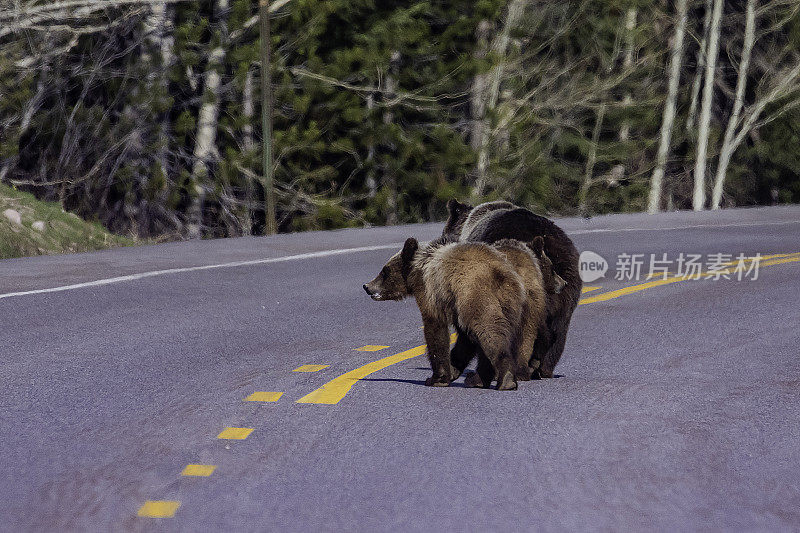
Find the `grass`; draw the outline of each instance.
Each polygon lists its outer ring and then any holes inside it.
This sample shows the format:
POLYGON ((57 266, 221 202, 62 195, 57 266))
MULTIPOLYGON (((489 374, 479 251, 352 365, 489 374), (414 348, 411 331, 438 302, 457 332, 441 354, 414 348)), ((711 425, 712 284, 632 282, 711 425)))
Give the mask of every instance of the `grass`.
POLYGON ((71 213, 64 212, 58 202, 45 202, 37 200, 33 195, 19 191, 4 184, 0 184, 0 259, 39 255, 46 255, 81 252, 137 244, 134 239, 111 234, 98 222, 88 222, 71 213), (17 225, 1 213, 10 208, 20 213, 22 225, 17 225), (37 221, 42 221, 46 225, 43 232, 32 228, 32 224, 37 221))

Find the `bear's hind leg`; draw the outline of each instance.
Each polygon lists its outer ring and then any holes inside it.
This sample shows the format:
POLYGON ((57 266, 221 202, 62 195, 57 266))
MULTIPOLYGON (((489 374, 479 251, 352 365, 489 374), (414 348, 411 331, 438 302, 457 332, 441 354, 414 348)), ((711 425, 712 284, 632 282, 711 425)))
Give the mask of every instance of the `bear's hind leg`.
POLYGON ((527 309, 523 316, 522 321, 514 345, 514 372, 517 380, 526 381, 530 381, 532 372, 529 365, 532 361, 532 355, 534 348, 537 335, 538 324, 535 323, 535 316, 530 313, 527 309))
POLYGON ((545 360, 552 345, 552 333, 550 324, 546 321, 538 330, 536 339, 533 348, 533 352, 529 362, 529 366, 532 379, 541 379, 539 372, 543 360, 545 360))
POLYGON ((479 358, 479 370, 483 369, 484 376, 479 376, 486 387, 490 384, 489 372, 485 365, 481 365, 482 359, 486 359, 493 368, 498 390, 513 390, 518 387, 514 373, 514 362, 509 351, 514 349, 514 334, 515 328, 511 324, 519 324, 519 317, 515 320, 510 320, 500 313, 493 314, 489 309, 482 314, 479 321, 474 321, 469 330, 470 334, 477 343, 484 358, 479 358))
POLYGON ((468 374, 464 381, 465 387, 476 388, 489 388, 495 377, 495 368, 486 356, 479 350, 477 367, 475 372, 468 374))
POLYGON ((455 328, 457 335, 456 341, 450 352, 451 370, 451 375, 453 380, 457 379, 463 372, 469 364, 471 360, 475 357, 477 349, 475 343, 470 340, 468 334, 464 331, 456 324, 455 328))
POLYGON ((424 335, 427 345, 427 351, 433 374, 426 381, 426 386, 449 386, 450 382, 453 380, 449 352, 449 331, 446 322, 432 318, 423 317, 424 327, 424 335))
POLYGON ((513 369, 514 363, 507 353, 499 347, 505 345, 507 348, 510 344, 507 340, 492 334, 486 341, 482 340, 481 345, 483 353, 493 368, 497 381, 496 390, 513 390, 517 389, 517 382, 513 369))
POLYGON ((546 378, 552 378, 554 374, 554 370, 563 353, 567 336, 569 324, 569 319, 565 320, 560 321, 556 320, 551 329, 551 342, 545 354, 543 354, 539 368, 534 372, 534 377, 539 379, 546 378))

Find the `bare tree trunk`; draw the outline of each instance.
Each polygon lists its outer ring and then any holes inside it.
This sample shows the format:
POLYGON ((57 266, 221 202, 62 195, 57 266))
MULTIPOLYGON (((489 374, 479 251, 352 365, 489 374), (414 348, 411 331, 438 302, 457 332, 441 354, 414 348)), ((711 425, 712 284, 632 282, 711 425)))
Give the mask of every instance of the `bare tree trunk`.
MULTIPOLYGON (((627 72, 633 65, 634 47, 634 33, 638 11, 636 7, 630 7, 626 13, 625 26, 625 36, 626 42, 623 63, 624 70, 627 72)), ((623 120, 619 134, 619 140, 625 142, 629 140, 630 134, 630 125, 628 120, 623 120)), ((627 109, 632 104, 632 98, 630 91, 626 91, 623 100, 623 107, 627 109)))
MULTIPOLYGON (((397 200, 397 178, 396 173, 391 164, 384 164, 384 168, 383 185, 388 192, 386 222, 387 225, 394 225, 398 223, 397 200)), ((385 79, 385 90, 387 98, 392 98, 397 89, 398 83, 397 79, 400 57, 400 51, 394 51, 391 55, 389 70, 385 79)), ((387 107, 384 113, 383 122, 387 126, 394 121, 394 115, 390 107, 387 107)), ((392 142, 390 148, 393 153, 395 148, 392 142)))
POLYGON ((267 0, 259 0, 259 9, 258 14, 260 42, 262 124, 262 168, 265 209, 265 219, 264 234, 269 235, 275 234, 278 230, 276 212, 274 177, 273 140, 273 98, 271 72, 271 33, 269 13, 279 5, 281 0, 274 2, 267 0))
MULTIPOLYGON (((374 140, 370 139, 367 150, 366 162, 367 166, 366 183, 368 191, 368 197, 371 199, 377 195, 377 183, 374 166, 375 162, 375 149, 374 140)), ((374 94, 371 93, 366 96, 366 107, 368 111, 368 116, 372 117, 372 110, 374 109, 375 101, 374 94)))
POLYGON ((694 130, 699 96, 706 61, 707 47, 709 28, 712 11, 712 0, 705 0, 705 12, 703 26, 703 33, 697 54, 695 78, 692 85, 690 103, 686 125, 686 131, 691 132, 694 130))
POLYGON ((492 136, 490 121, 486 115, 494 111, 498 104, 500 84, 504 73, 505 59, 508 49, 511 31, 519 25, 529 0, 511 0, 501 32, 492 40, 491 49, 501 60, 489 71, 488 82, 483 83, 485 92, 488 88, 488 94, 482 95, 482 99, 485 103, 482 111, 481 126, 476 130, 478 146, 478 159, 476 169, 476 182, 473 195, 476 199, 482 196, 485 188, 489 159, 489 148, 492 136))
MULTIPOLYGON (((255 149, 253 121, 255 117, 253 90, 253 77, 252 70, 248 67, 243 86, 243 114, 245 118, 245 122, 242 128, 242 141, 245 152, 250 155, 255 153, 255 149)), ((242 173, 242 178, 245 184, 245 208, 242 223, 242 231, 243 235, 248 236, 252 234, 253 183, 251 173, 242 173)))
MULTIPOLYGON (((142 60, 145 65, 149 65, 147 74, 149 86, 158 86, 161 90, 166 91, 166 70, 172 61, 172 37, 170 33, 168 43, 166 30, 168 26, 167 9, 166 3, 159 3, 150 5, 150 13, 145 19, 144 25, 147 45, 143 47, 145 51, 142 60), (152 67, 151 53, 160 51, 162 66, 157 69, 152 67)), ((157 162, 163 174, 167 176, 166 150, 162 148, 157 155, 157 162)), ((160 131, 159 141, 166 141, 166 132, 160 131)))
MULTIPOLYGON (((470 116, 471 120, 470 137, 470 143, 473 150, 480 152, 485 134, 485 130, 488 126, 485 121, 486 111, 486 95, 489 77, 488 73, 478 73, 474 77, 470 91, 470 116)), ((491 28, 491 23, 485 20, 478 22, 475 34, 477 44, 475 56, 479 61, 485 59, 489 49, 489 35, 491 28)), ((473 189, 473 196, 477 197, 483 188, 480 171, 481 163, 479 159, 475 173, 475 185, 473 189)))
POLYGON ((582 215, 586 215, 587 211, 587 202, 588 192, 591 185, 594 168, 596 160, 597 150, 598 144, 606 107, 605 101, 598 108, 595 124, 593 130, 591 143, 587 159, 584 178, 579 194, 579 209, 582 215))
POLYGON ((205 78, 203 103, 199 111, 197 131, 193 157, 194 162, 191 174, 191 202, 187 212, 188 220, 187 230, 189 238, 198 238, 202 236, 203 216, 207 191, 207 180, 209 172, 209 163, 214 156, 219 108, 219 90, 221 79, 219 71, 225 54, 223 47, 213 49, 210 54, 205 78))
POLYGON ((649 193, 648 208, 648 213, 655 213, 659 210, 665 165, 669 151, 672 131, 676 110, 676 106, 683 50, 683 43, 687 18, 688 0, 677 0, 676 11, 677 19, 673 39, 670 63, 668 87, 656 161, 656 166, 651 177, 651 185, 649 193))
POLYGON ((735 148, 733 144, 736 130, 743 105, 751 54, 755 39, 755 0, 747 0, 746 9, 746 19, 742 52, 737 80, 735 98, 731 115, 727 125, 720 153, 712 194, 711 208, 715 210, 720 208, 722 197, 724 181, 729 163, 735 148))
MULTIPOLYGON (((173 16, 167 2, 151 5, 151 12, 145 23, 145 27, 150 40, 150 50, 159 52, 161 61, 160 68, 151 70, 150 82, 157 87, 161 94, 168 94, 168 71, 175 63, 174 38, 174 27, 173 16)), ((169 200, 174 184, 170 179, 169 150, 170 137, 169 133, 170 127, 169 113, 163 113, 156 133, 158 150, 155 156, 157 166, 162 175, 164 183, 162 188, 157 195, 158 209, 160 213, 159 219, 170 229, 177 232, 182 231, 183 225, 174 210, 174 206, 169 205, 169 200)))
MULTIPOLYGON (((226 49, 222 46, 218 46, 210 52, 205 74, 203 102, 198 113, 198 123, 193 158, 193 165, 191 176, 190 194, 191 198, 187 213, 188 222, 187 227, 187 237, 192 238, 202 238, 203 222, 203 216, 208 186, 209 164, 216 155, 216 140, 220 102, 221 71, 223 67, 226 49)), ((228 0, 216 0, 215 10, 220 18, 220 24, 225 35, 225 22, 229 5, 228 0)))
POLYGON ((696 211, 703 210, 705 202, 705 175, 707 160, 707 149, 714 84, 714 76, 718 51, 720 31, 720 22, 724 0, 715 0, 709 32, 708 52, 703 93, 703 98, 699 125, 696 160, 694 175, 693 208, 696 211))

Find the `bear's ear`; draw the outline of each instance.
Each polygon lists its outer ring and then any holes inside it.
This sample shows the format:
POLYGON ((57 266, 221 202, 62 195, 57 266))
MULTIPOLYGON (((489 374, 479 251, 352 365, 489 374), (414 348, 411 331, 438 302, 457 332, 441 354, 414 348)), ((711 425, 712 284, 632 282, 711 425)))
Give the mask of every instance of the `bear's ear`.
POLYGON ((448 213, 452 217, 458 217, 463 213, 468 211, 472 209, 472 205, 461 203, 454 199, 450 199, 447 204, 448 213))
POLYGON ((447 203, 447 208, 450 219, 454 219, 458 217, 459 202, 454 199, 450 199, 447 203))
POLYGON ((415 238, 411 237, 406 240, 402 251, 401 256, 403 264, 410 263, 413 259, 414 256, 418 248, 418 242, 415 238))
POLYGON ((401 267, 403 278, 406 280, 410 272, 413 259, 418 248, 418 241, 412 237, 406 240, 401 253, 401 267))
POLYGON ((544 252, 544 241, 542 236, 536 236, 530 243, 531 248, 535 251, 537 255, 542 255, 544 252))

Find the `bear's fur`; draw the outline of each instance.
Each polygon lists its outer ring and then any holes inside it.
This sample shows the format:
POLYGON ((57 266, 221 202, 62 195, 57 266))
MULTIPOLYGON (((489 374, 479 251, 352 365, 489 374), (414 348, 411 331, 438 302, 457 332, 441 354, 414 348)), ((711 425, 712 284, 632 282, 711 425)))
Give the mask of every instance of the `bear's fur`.
MULTIPOLYGON (((520 277, 527 294, 518 334, 518 341, 514 348, 515 376, 518 380, 530 380, 532 372, 536 369, 530 367, 533 348, 539 330, 544 328, 546 316, 546 296, 548 292, 559 293, 565 284, 564 280, 552 271, 552 264, 543 250, 543 239, 537 236, 532 243, 526 244, 516 240, 506 239, 495 242, 492 246, 501 252, 511 264, 520 277)), ((477 371, 465 378, 465 385, 469 387, 486 387, 492 382, 493 375, 491 366, 487 364, 486 358, 479 354, 477 371)), ((459 363, 460 368, 466 365, 469 361, 459 363)), ((454 364, 457 372, 461 370, 454 364)))
POLYGON ((465 240, 480 220, 488 213, 492 211, 514 209, 519 207, 510 202, 501 200, 486 202, 475 207, 469 204, 459 202, 456 200, 452 199, 447 202, 448 215, 448 219, 443 230, 442 235, 457 240, 465 240))
POLYGON ((506 241, 494 246, 481 243, 457 243, 443 237, 421 248, 415 239, 409 238, 401 251, 390 259, 375 279, 364 285, 365 291, 375 300, 398 300, 413 295, 421 312, 433 375, 425 383, 429 385, 446 386, 461 373, 450 362, 448 325, 453 324, 480 351, 479 374, 481 380, 472 385, 488 386, 496 376, 498 390, 511 390, 517 388, 516 375, 530 375, 528 364, 535 337, 546 312, 541 267, 531 249, 515 241, 506 241))
POLYGON ((442 237, 449 238, 456 240, 460 238, 461 231, 468 215, 474 208, 472 205, 459 202, 454 199, 447 201, 448 217, 442 232, 442 237))
MULTIPOLYGON (((553 377, 553 371, 563 352, 571 317, 580 297, 582 285, 579 273, 579 253, 569 237, 553 222, 526 209, 517 207, 509 208, 507 202, 491 202, 474 207, 452 200, 447 204, 450 215, 443 231, 443 235, 465 241, 490 243, 507 238, 531 242, 536 235, 544 238, 544 252, 552 261, 554 270, 567 283, 561 293, 547 292, 547 311, 546 326, 540 330, 534 347, 532 365, 538 366, 533 375, 536 379, 553 377), (471 211, 484 212, 481 217, 473 217, 470 221, 471 228, 467 234, 463 231, 471 211)), ((470 361, 476 348, 467 337, 459 335, 451 354, 456 371, 463 371, 463 361, 470 361)))

